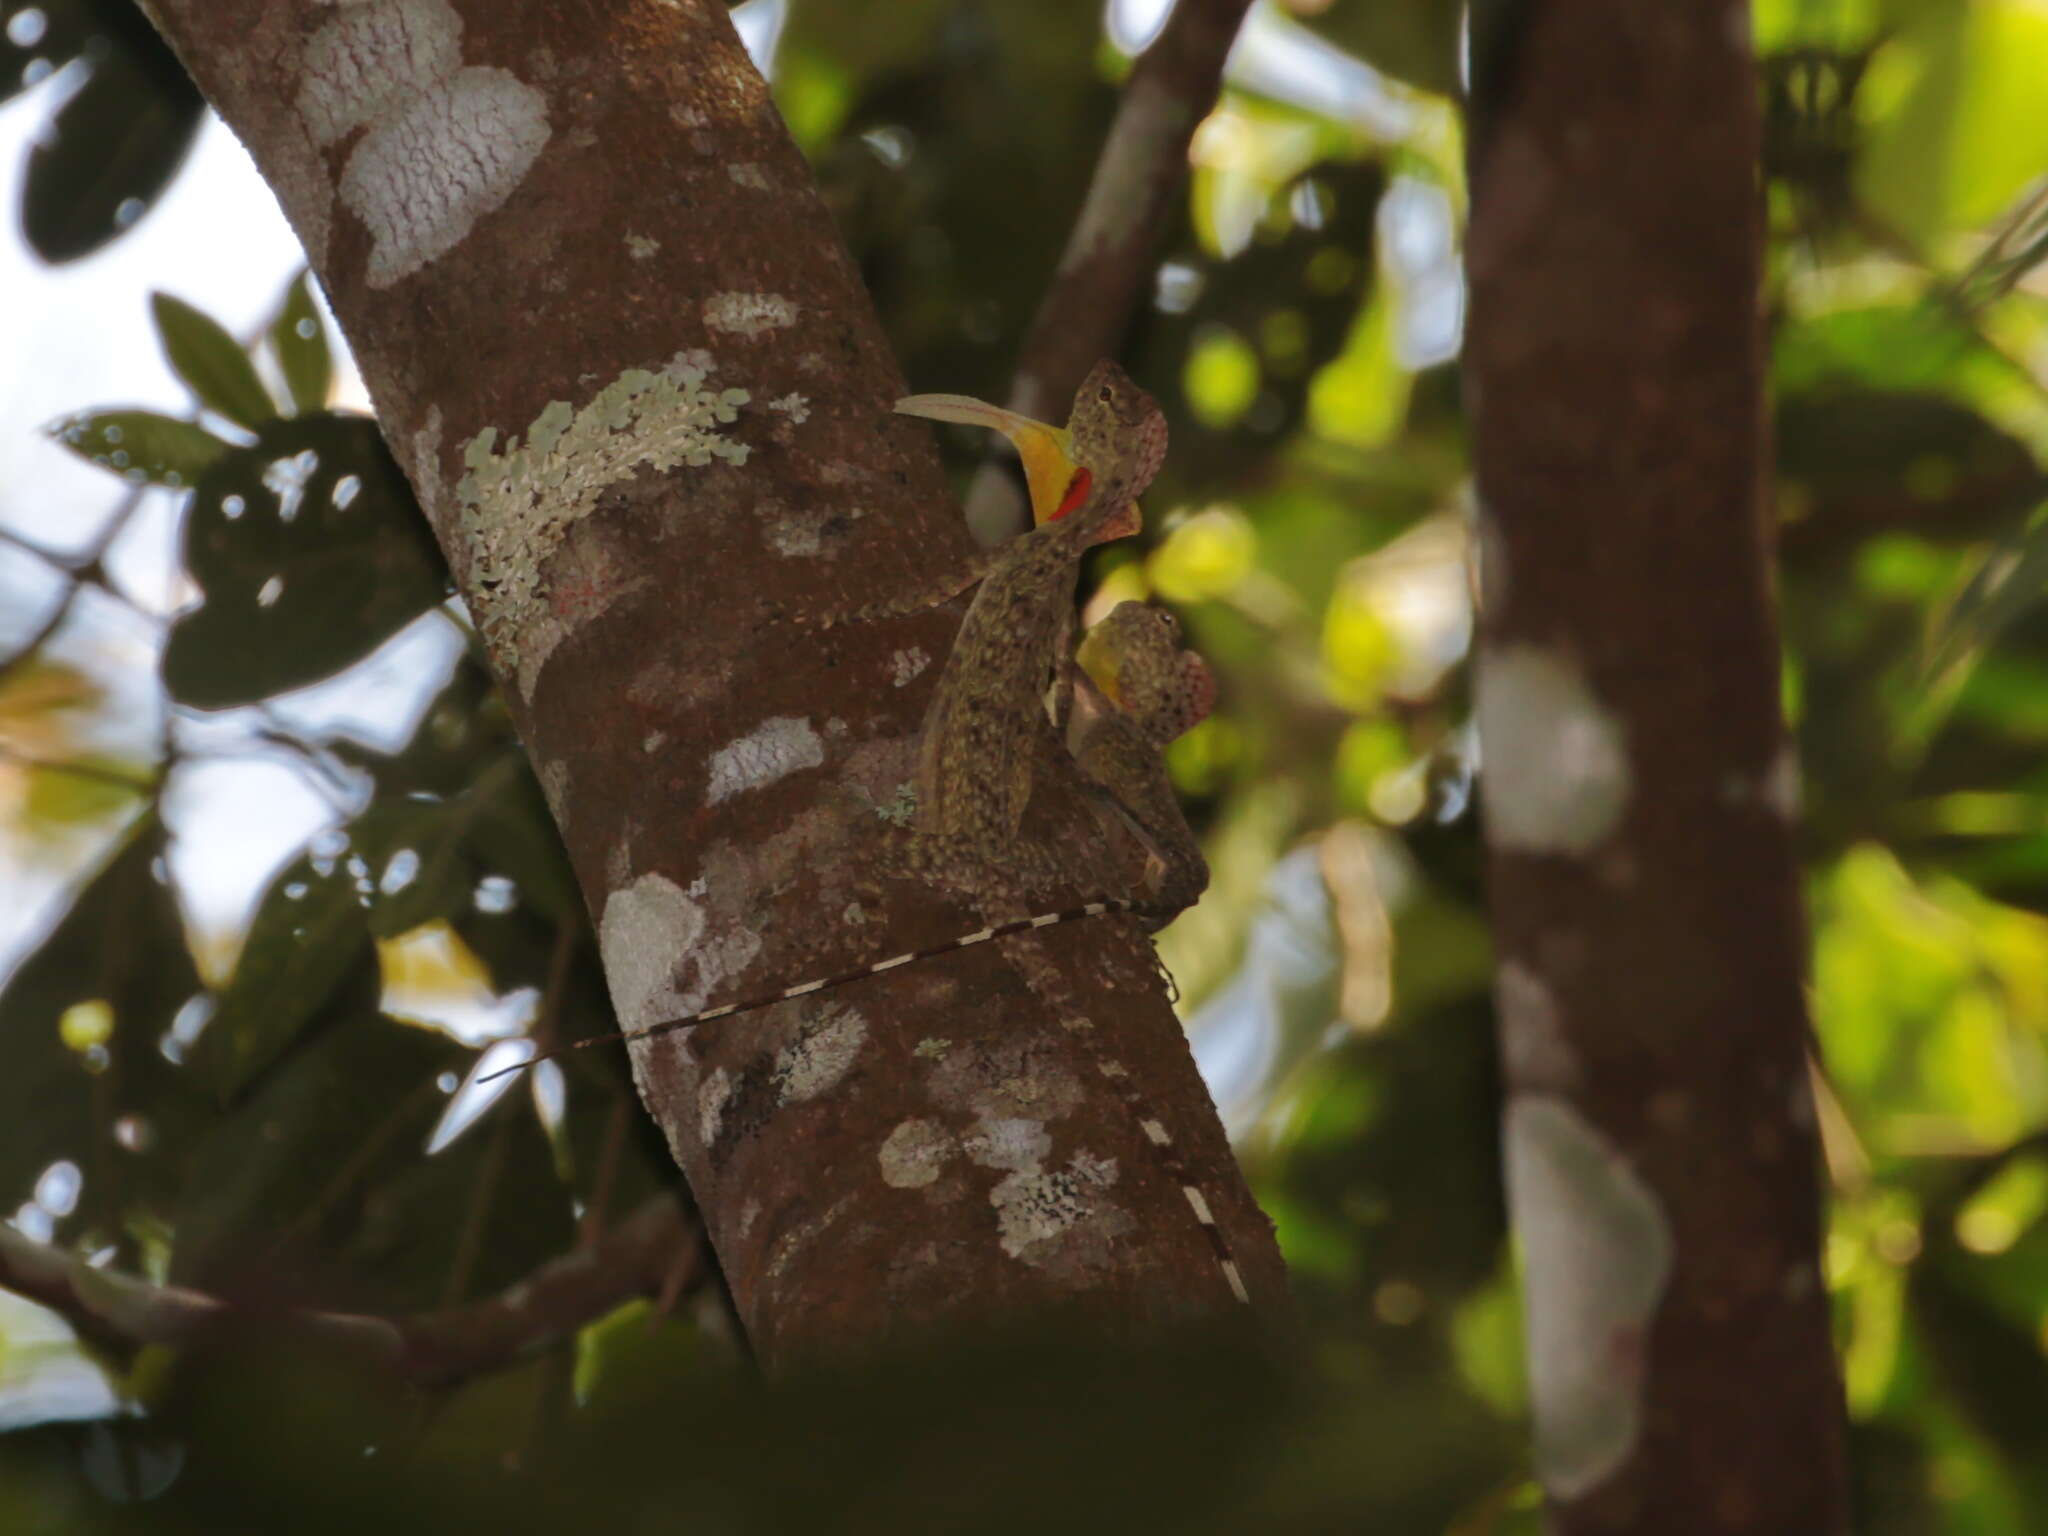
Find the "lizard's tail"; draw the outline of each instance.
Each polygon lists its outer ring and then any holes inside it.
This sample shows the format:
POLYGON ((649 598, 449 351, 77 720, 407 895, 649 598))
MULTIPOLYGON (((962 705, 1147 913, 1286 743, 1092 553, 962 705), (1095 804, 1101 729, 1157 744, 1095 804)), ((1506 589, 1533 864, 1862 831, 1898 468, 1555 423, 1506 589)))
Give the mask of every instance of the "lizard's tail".
POLYGON ((594 1036, 536 1056, 477 1079, 481 1084, 578 1050, 618 1041, 632 1041, 691 1028, 859 980, 924 959, 1026 931, 1047 928, 1087 918, 1122 913, 1144 914, 1154 910, 1151 904, 1130 899, 1104 899, 1068 909, 994 924, 928 948, 907 952, 758 997, 715 1007, 639 1029, 594 1036))

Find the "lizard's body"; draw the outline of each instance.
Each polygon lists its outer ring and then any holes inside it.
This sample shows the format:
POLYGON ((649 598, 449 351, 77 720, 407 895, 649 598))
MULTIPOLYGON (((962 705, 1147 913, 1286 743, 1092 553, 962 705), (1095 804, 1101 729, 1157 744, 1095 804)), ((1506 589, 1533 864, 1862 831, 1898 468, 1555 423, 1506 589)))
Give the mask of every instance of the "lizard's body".
MULTIPOLYGON (((1137 894, 1089 902, 1058 912, 1026 915, 1038 887, 1058 875, 1045 852, 1019 839, 1045 719, 1048 686, 1071 666, 1065 653, 1080 562, 1092 544, 1136 530, 1136 502, 1163 460, 1167 428, 1155 402, 1106 360, 1089 373, 1064 433, 1044 428, 1071 457, 1073 472, 1057 506, 1032 530, 969 566, 981 579, 922 724, 916 820, 891 861, 908 873, 964 892, 988 922, 974 934, 752 999, 626 1033, 627 1040, 671 1032, 835 986, 958 948, 1000 938, 1033 993, 1076 1035, 1181 1188, 1237 1301, 1249 1300, 1230 1249, 1163 1124, 1151 1114, 1078 1005, 1037 930, 1079 918, 1128 911, 1156 927, 1199 895, 1208 873, 1166 780, 1159 747, 1188 726, 1185 681, 1201 664, 1178 650, 1178 627, 1124 620, 1104 644, 1116 664, 1114 690, 1131 701, 1109 700, 1091 683, 1101 708, 1070 742, 1082 773, 1148 847, 1159 873, 1137 894)), ((933 605, 966 586, 957 574, 932 593, 866 608, 848 617, 875 618, 933 605)), ((978 419, 990 409, 955 397, 920 397, 946 402, 946 419, 978 419)))

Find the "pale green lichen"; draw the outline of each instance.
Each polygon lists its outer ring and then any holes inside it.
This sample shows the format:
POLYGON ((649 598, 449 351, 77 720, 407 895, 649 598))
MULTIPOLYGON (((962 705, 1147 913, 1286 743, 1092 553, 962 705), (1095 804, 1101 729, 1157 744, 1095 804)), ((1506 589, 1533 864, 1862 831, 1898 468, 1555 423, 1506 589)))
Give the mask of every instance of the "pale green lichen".
POLYGON ((488 426, 463 446, 464 473, 456 489, 479 623, 496 659, 517 675, 529 696, 541 664, 569 629, 550 601, 545 567, 576 524, 594 510, 606 488, 641 471, 745 463, 750 449, 720 434, 750 397, 746 390, 710 388, 705 354, 684 352, 658 371, 628 369, 578 410, 566 401, 551 401, 531 424, 523 444, 515 436, 499 450, 497 428, 488 426))

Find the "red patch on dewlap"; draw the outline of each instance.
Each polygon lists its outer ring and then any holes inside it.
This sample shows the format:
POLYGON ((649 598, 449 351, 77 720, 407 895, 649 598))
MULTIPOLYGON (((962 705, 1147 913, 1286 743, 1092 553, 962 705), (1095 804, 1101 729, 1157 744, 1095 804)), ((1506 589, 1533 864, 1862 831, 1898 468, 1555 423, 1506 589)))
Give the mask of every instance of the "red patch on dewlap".
POLYGON ((1092 474, 1087 468, 1081 468, 1076 470, 1067 487, 1063 497, 1050 520, 1057 521, 1077 510, 1085 500, 1092 485, 1092 474))

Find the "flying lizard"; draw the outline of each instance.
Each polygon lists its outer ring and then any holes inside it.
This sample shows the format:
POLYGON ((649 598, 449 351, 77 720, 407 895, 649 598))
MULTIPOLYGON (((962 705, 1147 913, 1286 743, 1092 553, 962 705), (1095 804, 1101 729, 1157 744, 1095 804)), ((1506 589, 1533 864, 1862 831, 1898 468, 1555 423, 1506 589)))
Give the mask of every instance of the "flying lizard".
POLYGON ((1095 1066, 1117 1092, 1191 1205, 1235 1299, 1248 1301, 1241 1275, 1204 1196, 1189 1175, 1165 1126, 1151 1114, 1076 1002, 1035 931, 1087 917, 1126 912, 1157 928, 1200 895, 1208 873, 1166 778, 1161 748, 1206 714, 1214 692, 1205 665, 1180 648, 1177 622, 1142 604, 1124 604, 1090 634, 1077 661, 1067 655, 1080 562, 1092 545, 1137 531, 1137 501, 1163 462, 1167 426, 1154 400, 1107 360, 1084 380, 1066 428, 1051 427, 959 395, 914 395, 896 403, 900 413, 989 426, 1009 436, 1023 459, 1037 519, 1033 529, 931 588, 843 617, 879 618, 935 605, 980 579, 921 726, 915 822, 884 860, 895 872, 963 893, 982 911, 984 927, 942 943, 618 1035, 578 1042, 578 1047, 674 1032, 844 984, 953 950, 1002 938, 1031 991, 1084 1043, 1095 1066), (1134 890, 1051 912, 1032 911, 1031 893, 1063 882, 1050 853, 1019 837, 1048 720, 1048 693, 1070 750, 1105 819, 1119 822, 1147 853, 1147 874, 1134 890))

